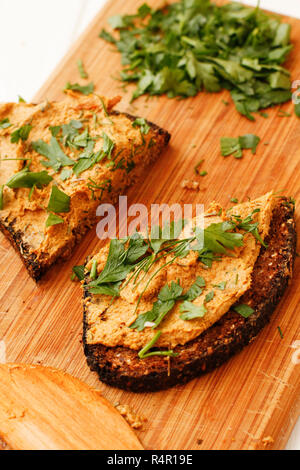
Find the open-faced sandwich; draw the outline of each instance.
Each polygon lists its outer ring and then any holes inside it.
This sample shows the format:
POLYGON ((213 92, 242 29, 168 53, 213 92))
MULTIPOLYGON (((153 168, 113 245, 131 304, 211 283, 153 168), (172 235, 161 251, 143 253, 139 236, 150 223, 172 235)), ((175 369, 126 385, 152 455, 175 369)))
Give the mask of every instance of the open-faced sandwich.
POLYGON ((96 209, 100 202, 113 203, 119 195, 140 176, 146 166, 157 158, 168 143, 170 136, 166 131, 147 121, 114 111, 113 108, 120 98, 111 100, 95 95, 83 97, 75 93, 60 103, 45 103, 41 105, 7 103, 0 106, 0 228, 19 252, 31 276, 36 280, 59 258, 68 258, 74 245, 96 221, 96 209))
POLYGON ((84 347, 88 363, 92 370, 97 371, 101 380, 110 385, 133 391, 154 391, 183 383, 217 367, 252 341, 268 321, 285 290, 292 275, 296 243, 296 236, 293 200, 269 193, 258 199, 242 203, 226 211, 214 203, 205 215, 202 229, 195 222, 190 237, 177 236, 174 223, 170 239, 146 237, 136 234, 125 240, 113 240, 96 255, 87 259, 84 286, 84 347))

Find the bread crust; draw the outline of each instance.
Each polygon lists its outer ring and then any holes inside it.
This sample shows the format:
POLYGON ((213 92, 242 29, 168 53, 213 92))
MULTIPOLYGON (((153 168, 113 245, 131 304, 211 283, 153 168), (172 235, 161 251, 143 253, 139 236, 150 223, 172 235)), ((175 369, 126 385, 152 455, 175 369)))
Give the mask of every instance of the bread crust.
MULTIPOLYGON (((101 381, 109 385, 134 392, 152 392, 168 388, 179 384, 183 384, 203 374, 213 370, 221 365, 255 339, 258 334, 270 320, 271 316, 282 297, 292 276, 294 262, 296 255, 297 236, 294 215, 294 206, 288 199, 283 198, 278 201, 273 212, 269 235, 266 240, 268 248, 262 248, 253 270, 251 287, 242 297, 239 303, 244 303, 252 307, 256 311, 247 320, 232 309, 215 324, 195 339, 184 345, 177 346, 174 350, 179 356, 169 359, 164 357, 156 356, 143 360, 139 359, 137 352, 125 347, 107 347, 100 344, 94 345, 87 344, 86 338, 88 326, 86 320, 88 314, 84 306, 83 344, 87 362, 92 371, 97 372, 101 381)), ((85 284, 84 296, 88 298, 89 294, 85 284)))

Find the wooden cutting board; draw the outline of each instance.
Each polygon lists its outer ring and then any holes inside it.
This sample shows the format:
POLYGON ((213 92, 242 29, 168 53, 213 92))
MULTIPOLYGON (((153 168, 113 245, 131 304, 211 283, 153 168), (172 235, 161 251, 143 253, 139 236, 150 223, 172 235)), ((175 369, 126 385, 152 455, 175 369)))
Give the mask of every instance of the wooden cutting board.
POLYGON ((0 366, 0 436, 10 449, 19 450, 137 450, 143 449, 132 429, 113 406, 96 391, 76 378, 56 369, 32 365, 5 364, 0 366))
MULTIPOLYGON (((36 363, 63 369, 101 391, 108 401, 131 405, 137 413, 144 415, 149 421, 138 434, 144 447, 150 449, 223 449, 284 448, 299 413, 300 318, 298 308, 300 296, 300 262, 296 261, 294 278, 271 322, 251 345, 225 365, 214 372, 188 384, 155 394, 131 394, 103 385, 87 367, 81 343, 82 326, 81 287, 69 281, 72 265, 81 264, 86 255, 100 248, 101 244, 93 229, 76 250, 70 262, 54 266, 38 286, 31 280, 8 241, 0 237, 0 350, 4 359, 11 362, 36 363), (282 340, 277 329, 279 325, 284 335, 282 340)), ((299 199, 300 193, 300 120, 295 117, 277 117, 278 108, 270 110, 268 119, 258 116, 254 124, 237 113, 227 92, 216 94, 201 93, 195 98, 179 101, 165 98, 139 99, 132 107, 129 103, 131 92, 130 88, 118 108, 147 118, 172 132, 172 140, 168 150, 146 175, 142 183, 128 191, 129 203, 198 203, 209 204, 213 199, 229 207, 231 196, 243 201, 247 196, 255 198, 272 189, 299 199), (256 155, 247 152, 242 160, 221 157, 219 144, 221 136, 238 136, 246 133, 258 134, 262 140, 256 155), (204 157, 208 176, 199 179, 201 191, 197 192, 184 189, 180 185, 184 178, 195 179, 194 165, 204 157), (231 101, 229 106, 223 105, 222 98, 231 101)), ((120 69, 120 56, 106 43, 97 37, 109 16, 120 13, 133 13, 140 3, 133 0, 112 0, 105 6, 36 96, 36 102, 44 99, 57 100, 63 98, 62 90, 67 81, 78 82, 77 60, 81 57, 99 93, 113 96, 124 93, 119 83, 113 79, 120 69)), ((292 39, 295 47, 287 64, 295 80, 300 78, 300 20, 285 18, 292 26, 292 39)), ((293 103, 287 103, 281 108, 293 114, 293 103)), ((161 2, 152 0, 149 4, 156 6, 161 2)), ((299 221, 299 208, 295 214, 299 221)))

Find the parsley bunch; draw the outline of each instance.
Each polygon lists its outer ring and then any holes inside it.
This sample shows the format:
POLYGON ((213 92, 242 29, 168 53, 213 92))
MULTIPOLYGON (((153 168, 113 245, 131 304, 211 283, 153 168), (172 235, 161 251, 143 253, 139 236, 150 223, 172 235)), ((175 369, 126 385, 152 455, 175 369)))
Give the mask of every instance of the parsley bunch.
POLYGON ((153 95, 167 94, 169 98, 194 96, 200 91, 217 92, 225 88, 229 89, 237 110, 251 120, 255 119, 252 113, 264 108, 288 101, 291 97, 290 72, 281 66, 291 49, 290 38, 290 25, 283 23, 277 18, 266 14, 258 8, 251 8, 235 3, 219 7, 207 0, 183 0, 154 11, 146 3, 140 7, 135 15, 116 15, 109 20, 111 27, 119 32, 118 38, 103 29, 99 36, 114 45, 122 55, 123 70, 121 74, 121 81, 137 83, 137 87, 132 96, 133 100, 146 93, 153 95))

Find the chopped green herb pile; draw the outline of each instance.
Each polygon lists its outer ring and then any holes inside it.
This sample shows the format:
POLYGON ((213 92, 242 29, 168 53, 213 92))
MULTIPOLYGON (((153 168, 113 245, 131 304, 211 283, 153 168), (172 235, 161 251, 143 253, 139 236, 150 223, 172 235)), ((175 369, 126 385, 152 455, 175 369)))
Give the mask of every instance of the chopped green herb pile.
POLYGON ((169 98, 194 96, 200 91, 217 92, 223 89, 229 89, 237 110, 251 120, 255 119, 252 113, 268 107, 288 101, 291 97, 290 72, 281 66, 292 48, 290 41, 290 25, 283 23, 276 17, 266 14, 258 8, 246 7, 237 3, 232 3, 219 7, 207 0, 182 0, 158 10, 151 9, 147 4, 143 4, 134 15, 117 15, 109 19, 110 26, 119 33, 116 37, 103 29, 99 36, 114 45, 122 55, 123 70, 121 74, 121 81, 137 83, 137 87, 133 94, 133 100, 146 93, 153 95, 167 94, 169 98))
POLYGON ((253 134, 247 134, 236 138, 226 137, 221 138, 221 154, 225 157, 233 154, 236 159, 239 159, 243 157, 243 149, 251 149, 253 155, 255 154, 258 145, 260 141, 259 137, 253 134))

